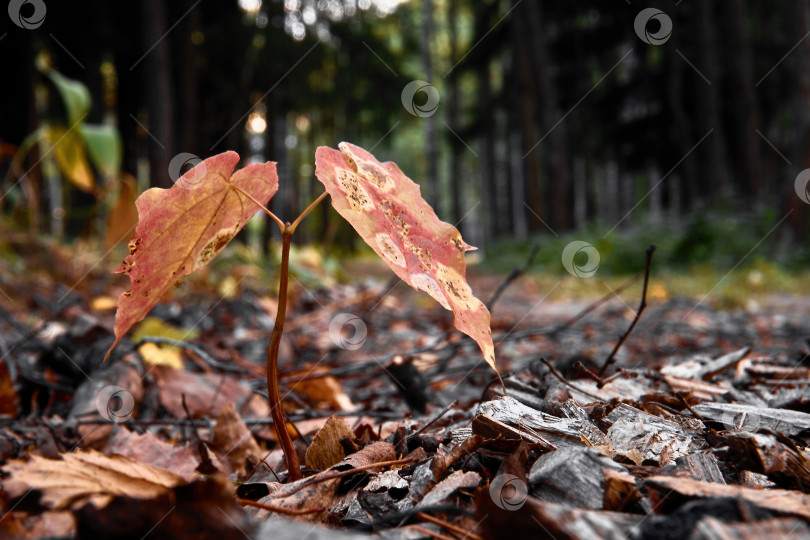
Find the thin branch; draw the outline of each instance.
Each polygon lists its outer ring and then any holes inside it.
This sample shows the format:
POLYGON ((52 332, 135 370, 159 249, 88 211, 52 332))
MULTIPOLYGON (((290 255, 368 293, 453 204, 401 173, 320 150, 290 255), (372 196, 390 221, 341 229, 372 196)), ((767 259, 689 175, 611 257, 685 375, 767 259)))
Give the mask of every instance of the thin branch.
POLYGON ((541 357, 540 359, 549 369, 552 374, 559 379, 562 383, 578 392, 583 394, 596 400, 601 402, 605 402, 605 400, 597 396, 579 388, 568 381, 564 377, 561 373, 548 362, 545 358, 541 357))
POLYGON ((616 354, 621 346, 635 327, 642 313, 646 307, 646 297, 653 254, 656 248, 653 244, 646 249, 646 266, 640 305, 634 318, 626 332, 622 335, 614 348, 605 361, 602 367, 598 373, 598 377, 602 377, 607 369, 613 363, 616 354))
POLYGON ((328 192, 325 191, 306 208, 294 221, 290 227, 291 233, 295 231, 300 223, 320 202, 328 196, 328 192))
POLYGON ((639 276, 636 276, 616 289, 608 293, 601 298, 587 306, 573 317, 566 322, 554 328, 553 333, 556 333, 572 326, 586 315, 593 311, 613 297, 619 294, 639 280, 639 276))
POLYGON ((530 269, 539 251, 540 246, 535 244, 526 262, 522 267, 514 268, 506 278, 501 283, 486 304, 487 309, 491 312, 494 305, 509 285, 530 269))
POLYGON ((266 504, 251 500, 238 498, 237 501, 240 505, 256 507, 276 513, 288 515, 303 515, 320 513, 327 509, 324 507, 318 507, 306 509, 293 509, 272 505, 266 504))
POLYGON ((418 512, 415 516, 418 518, 449 530, 472 540, 483 540, 483 538, 473 533, 453 524, 430 515, 423 512, 418 512))

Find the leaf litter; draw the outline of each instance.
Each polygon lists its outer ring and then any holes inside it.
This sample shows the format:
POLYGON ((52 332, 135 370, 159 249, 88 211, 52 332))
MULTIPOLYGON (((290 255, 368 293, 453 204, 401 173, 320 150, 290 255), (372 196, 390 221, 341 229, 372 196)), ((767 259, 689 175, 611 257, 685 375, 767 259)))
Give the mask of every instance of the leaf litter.
MULTIPOLYGON (((619 353, 607 379, 592 378, 634 313, 613 299, 566 326, 585 305, 568 302, 531 310, 542 294, 529 278, 510 286, 493 309, 492 327, 508 397, 504 397, 472 341, 447 332, 453 325, 447 313, 416 303, 407 288, 397 287, 382 302, 383 280, 293 293, 291 321, 307 317, 292 333, 282 372, 288 427, 307 468, 304 480, 291 484, 271 429, 260 367, 272 324, 253 291, 225 301, 202 297, 194 309, 163 302, 151 313, 173 327, 203 329, 193 344, 177 340, 183 368, 149 365, 127 337, 107 365, 100 360, 113 338, 111 312, 91 312, 81 297, 67 310, 26 300, 25 291, 43 291, 54 285, 18 286, 17 299, 34 307, 29 312, 0 298, 3 356, 0 374, 0 453, 4 509, 0 527, 4 538, 117 537, 265 538, 314 532, 392 538, 615 537, 642 538, 699 538, 810 535, 810 457, 807 453, 810 311, 801 305, 778 303, 754 313, 716 311, 681 298, 651 304, 619 353), (346 350, 329 337, 330 321, 341 312, 356 312, 369 328, 362 348, 346 350), (395 365, 409 365, 422 383, 401 385, 388 374, 395 365), (407 394, 419 388, 425 396, 425 414, 416 413, 407 394), (318 303, 335 308, 319 318, 309 315, 318 303), (96 402, 99 394, 110 398, 102 408, 96 402), (47 324, 30 323, 31 312, 47 324)), ((495 291, 500 278, 473 277, 476 290, 495 291)))

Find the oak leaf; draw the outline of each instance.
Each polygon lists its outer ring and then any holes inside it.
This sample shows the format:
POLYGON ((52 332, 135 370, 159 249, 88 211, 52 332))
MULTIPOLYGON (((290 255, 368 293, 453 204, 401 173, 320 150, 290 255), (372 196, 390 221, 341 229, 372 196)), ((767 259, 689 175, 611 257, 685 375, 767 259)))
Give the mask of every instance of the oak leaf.
POLYGON ((394 162, 381 163, 372 154, 357 146, 344 142, 339 145, 340 151, 327 147, 319 147, 316 151, 316 176, 324 185, 337 212, 348 221, 364 240, 386 263, 398 277, 413 287, 426 292, 444 307, 454 313, 454 326, 475 340, 489 365, 497 372, 490 326, 490 313, 484 304, 474 296, 466 280, 466 266, 463 252, 476 249, 466 244, 455 227, 439 220, 434 211, 422 197, 419 186, 404 174, 394 162))
POLYGON ((205 160, 184 174, 171 189, 152 188, 141 194, 136 201, 139 219, 134 238, 129 245, 130 253, 116 272, 128 274, 131 280, 131 289, 121 294, 116 315, 114 348, 134 324, 142 320, 164 295, 185 276, 207 263, 221 251, 260 208, 245 193, 265 205, 279 189, 275 162, 250 165, 232 174, 239 159, 238 153, 228 151, 205 160))

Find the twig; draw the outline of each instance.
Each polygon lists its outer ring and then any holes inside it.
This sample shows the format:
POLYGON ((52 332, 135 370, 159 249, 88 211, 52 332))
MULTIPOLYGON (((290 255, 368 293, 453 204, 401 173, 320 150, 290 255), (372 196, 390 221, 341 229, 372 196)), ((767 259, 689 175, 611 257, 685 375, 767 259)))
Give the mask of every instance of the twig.
POLYGON ((611 291, 596 301, 590 304, 566 322, 554 328, 552 332, 553 334, 570 327, 583 318, 584 316, 593 311, 613 297, 616 296, 635 283, 640 277, 636 276, 631 279, 616 289, 611 291))
POLYGON ((532 265, 539 251, 540 247, 539 245, 534 245, 526 262, 523 267, 514 268, 506 278, 501 283, 486 304, 487 309, 491 312, 494 305, 509 285, 514 281, 525 273, 532 265))
MULTIPOLYGON (((325 471, 320 474, 303 479, 296 485, 290 489, 284 489, 279 495, 285 497, 296 493, 302 489, 318 483, 333 479, 345 477, 369 469, 399 465, 405 465, 415 461, 414 457, 410 457, 397 460, 385 461, 358 466, 344 471, 335 471, 329 472, 325 471)), ((293 484, 287 484, 288 487, 293 484)))
MULTIPOLYGON (((409 525, 406 527, 423 535, 433 538, 441 540, 457 540, 453 537, 449 536, 438 533, 430 530, 419 525, 409 525)), ((464 534, 469 537, 470 536, 469 532, 464 534)))
POLYGON ((437 518, 423 512, 419 512, 414 515, 418 518, 447 529, 458 534, 461 534, 465 537, 474 540, 483 540, 483 538, 473 533, 446 521, 437 518))
POLYGON ((563 375, 552 366, 545 358, 541 357, 540 359, 549 369, 552 374, 559 379, 562 383, 578 392, 583 394, 596 400, 601 402, 605 402, 605 400, 597 396, 579 388, 574 385, 566 380, 563 375))
POLYGON ((653 244, 646 249, 646 266, 640 305, 634 318, 626 332, 622 335, 614 348, 605 361, 598 373, 599 378, 603 376, 607 368, 613 363, 616 354, 621 346, 635 327, 643 311, 646 307, 646 296, 653 254, 656 248, 653 244))
POLYGON ((427 428, 433 424, 444 415, 452 408, 458 404, 458 400, 454 400, 443 409, 437 414, 429 421, 423 426, 412 434, 411 436, 417 436, 427 429, 427 428))
POLYGON ((258 502, 247 499, 242 499, 238 498, 237 502, 242 505, 255 507, 267 510, 271 512, 289 515, 303 515, 319 513, 325 511, 326 507, 318 507, 306 509, 292 509, 258 502))

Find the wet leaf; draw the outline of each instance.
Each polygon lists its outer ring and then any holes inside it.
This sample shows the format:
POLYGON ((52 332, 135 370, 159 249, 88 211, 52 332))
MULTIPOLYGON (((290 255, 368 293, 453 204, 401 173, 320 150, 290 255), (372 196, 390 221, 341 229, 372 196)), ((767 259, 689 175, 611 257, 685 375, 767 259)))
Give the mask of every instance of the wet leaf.
POLYGON ((465 251, 474 249, 463 241, 458 230, 450 224, 440 221, 433 210, 421 196, 420 188, 392 162, 381 163, 367 151, 348 143, 340 143, 340 152, 328 147, 319 147, 316 152, 316 175, 329 193, 334 207, 399 277, 413 287, 426 292, 443 306, 454 313, 454 326, 477 342, 487 362, 497 372, 490 326, 490 314, 485 305, 474 295, 466 280, 465 251))
POLYGON ((191 272, 206 264, 220 252, 260 208, 237 189, 237 187, 264 204, 277 192, 279 183, 274 162, 250 165, 231 174, 240 157, 234 152, 225 152, 205 160, 184 174, 171 189, 152 188, 143 193, 135 202, 140 216, 134 239, 129 243, 130 253, 116 272, 128 274, 131 280, 131 289, 120 296, 116 318, 114 348, 135 323, 143 319, 162 297, 191 272))

